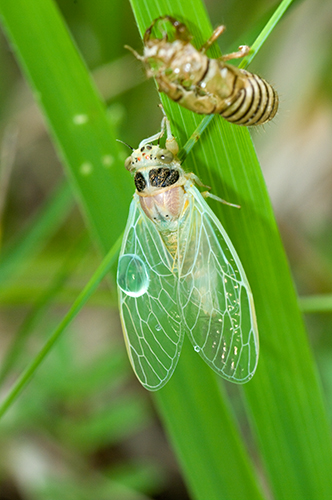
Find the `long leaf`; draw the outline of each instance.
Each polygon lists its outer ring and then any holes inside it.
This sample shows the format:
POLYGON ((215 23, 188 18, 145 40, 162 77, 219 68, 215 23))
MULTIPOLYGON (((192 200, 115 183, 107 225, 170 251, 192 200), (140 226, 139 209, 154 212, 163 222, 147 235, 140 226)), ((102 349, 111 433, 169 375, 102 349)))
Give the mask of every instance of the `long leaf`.
MULTIPOLYGON (((269 476, 271 487, 277 499, 302 498, 318 499, 332 496, 332 483, 330 473, 332 455, 328 424, 323 404, 321 391, 288 266, 260 168, 248 130, 231 125, 220 119, 215 119, 195 150, 186 161, 187 169, 198 173, 203 182, 212 186, 214 192, 231 201, 241 205, 241 212, 215 205, 215 209, 231 237, 242 260, 254 293, 261 343, 261 357, 256 376, 243 389, 249 411, 249 416, 256 433, 262 458, 269 476)), ((190 363, 184 364, 183 356, 171 382, 156 395, 164 419, 177 448, 182 441, 181 433, 190 434, 187 407, 188 392, 199 391, 197 383, 183 385, 184 371, 189 371, 190 363), (179 390, 186 397, 183 409, 181 397, 175 397, 179 390)), ((212 31, 200 2, 146 2, 139 0, 131 0, 141 33, 150 25, 153 19, 160 15, 168 14, 188 20, 198 35, 197 46, 201 45, 212 31)), ((173 126, 182 141, 191 134, 199 119, 186 110, 181 109, 162 97, 165 108, 172 117, 173 126)), ((189 465, 190 449, 182 448, 179 452, 184 467, 191 478, 198 473, 200 461, 189 465)), ((283 1, 262 36, 267 35, 291 2, 283 1)), ((256 46, 261 47, 263 37, 259 37, 256 46)), ((228 459, 229 451, 223 449, 224 456, 228 459)), ((213 435, 217 440, 215 427, 211 427, 213 435)), ((220 465, 228 469, 226 460, 220 465)), ((192 363, 197 363, 191 351, 192 363)), ((196 430, 193 418, 192 434, 196 430)), ((207 417, 206 424, 211 423, 207 417)))
POLYGON ((121 233, 125 222, 125 214, 131 191, 129 174, 126 178, 123 172, 123 162, 120 146, 116 141, 114 130, 106 115, 105 110, 60 15, 55 4, 51 1, 18 0, 15 4, 6 0, 0 0, 0 15, 5 29, 37 99, 47 119, 50 129, 69 175, 76 195, 95 237, 106 251, 121 233), (108 230, 112 225, 112 233, 108 230))

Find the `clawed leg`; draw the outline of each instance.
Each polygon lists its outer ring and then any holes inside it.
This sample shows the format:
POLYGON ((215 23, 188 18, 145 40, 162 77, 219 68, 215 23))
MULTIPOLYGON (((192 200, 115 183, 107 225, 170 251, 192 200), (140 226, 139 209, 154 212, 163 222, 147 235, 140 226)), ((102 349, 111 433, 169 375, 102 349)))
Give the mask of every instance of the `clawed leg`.
POLYGON ((205 53, 212 45, 217 39, 224 31, 225 30, 225 26, 221 25, 222 26, 218 26, 213 32, 211 36, 203 45, 199 50, 200 52, 205 53))
POLYGON ((145 62, 144 57, 139 54, 131 47, 127 45, 124 45, 124 48, 130 51, 136 58, 144 63, 145 62))
MULTIPOLYGON (((213 32, 211 36, 203 45, 199 50, 200 52, 204 54, 213 44, 224 31, 226 26, 220 25, 213 32)), ((246 45, 242 45, 244 46, 240 46, 238 51, 228 54, 222 56, 219 58, 223 61, 231 60, 232 59, 241 58, 247 55, 248 55, 249 51, 250 51, 250 47, 246 45)))
MULTIPOLYGON (((201 194, 204 198, 210 198, 215 200, 221 203, 237 208, 241 208, 239 205, 228 202, 217 196, 212 194, 208 191, 201 192, 201 194)), ((207 189, 211 189, 211 187, 203 184, 199 177, 194 174, 193 172, 186 174, 186 178, 190 179, 195 182, 198 186, 202 187, 206 187, 207 189)))
POLYGON ((167 117, 163 107, 162 104, 158 104, 161 109, 164 116, 164 118, 163 118, 166 128, 166 133, 167 133, 165 145, 168 150, 172 152, 175 157, 179 151, 179 147, 177 142, 171 131, 170 122, 167 117))
POLYGON ((239 50, 237 52, 229 53, 231 54, 226 54, 220 57, 221 60, 223 61, 227 61, 233 59, 241 58, 249 54, 250 48, 249 46, 245 45, 241 46, 239 46, 239 50))
POLYGON ((205 198, 209 197, 210 198, 215 200, 221 203, 234 207, 239 209, 241 208, 240 205, 234 204, 231 203, 226 201, 215 195, 214 195, 207 191, 203 192, 200 194, 205 198))
POLYGON ((204 184, 202 182, 198 176, 192 172, 186 174, 186 178, 190 179, 191 180, 198 185, 198 186, 208 188, 206 189, 211 189, 211 187, 204 184))

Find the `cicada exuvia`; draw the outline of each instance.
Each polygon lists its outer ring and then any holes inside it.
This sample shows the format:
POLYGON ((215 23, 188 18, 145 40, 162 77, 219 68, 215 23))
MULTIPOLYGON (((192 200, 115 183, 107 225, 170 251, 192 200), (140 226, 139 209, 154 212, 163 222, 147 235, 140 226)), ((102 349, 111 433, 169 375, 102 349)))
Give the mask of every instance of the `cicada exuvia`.
POLYGON ((270 84, 257 75, 231 65, 224 62, 231 59, 240 58, 248 54, 249 46, 239 46, 239 51, 213 59, 208 57, 205 52, 224 31, 224 26, 217 27, 206 43, 198 51, 191 43, 192 37, 186 26, 170 16, 163 16, 156 19, 146 31, 144 37, 144 50, 142 56, 131 48, 127 46, 134 54, 144 64, 148 77, 155 77, 160 92, 164 92, 168 97, 182 106, 196 113, 203 114, 219 114, 228 121, 240 125, 251 126, 265 123, 273 118, 277 112, 279 103, 278 94, 270 84), (174 29, 172 35, 162 28, 167 23, 174 29), (163 32, 162 38, 157 38, 152 32, 163 32))
POLYGON ((171 132, 169 121, 164 116, 160 133, 142 141, 125 162, 125 166, 134 176, 136 191, 132 200, 119 258, 117 277, 121 321, 129 358, 136 375, 144 387, 150 390, 156 390, 162 387, 172 375, 178 362, 185 332, 189 337, 194 349, 214 371, 229 381, 243 384, 251 379, 256 369, 259 351, 258 333, 252 293, 241 262, 225 230, 194 184, 199 179, 193 174, 185 173, 177 157, 178 145, 171 132), (167 133, 165 148, 158 146, 165 129, 167 133), (158 139, 158 145, 151 144, 158 139))

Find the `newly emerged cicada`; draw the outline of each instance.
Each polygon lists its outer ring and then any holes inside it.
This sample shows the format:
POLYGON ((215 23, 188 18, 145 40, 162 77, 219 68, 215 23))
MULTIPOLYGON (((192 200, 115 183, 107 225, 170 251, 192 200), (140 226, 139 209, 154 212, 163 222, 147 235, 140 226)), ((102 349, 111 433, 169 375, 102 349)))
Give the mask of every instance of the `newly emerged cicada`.
POLYGON ((168 97, 182 106, 196 113, 203 114, 219 114, 228 121, 240 125, 251 126, 265 123, 273 118, 277 112, 279 100, 277 93, 271 85, 259 76, 226 63, 228 60, 245 56, 250 50, 248 46, 239 46, 239 51, 214 59, 209 58, 205 53, 208 49, 224 31, 224 26, 217 27, 206 43, 198 51, 191 43, 192 36, 185 25, 170 16, 163 16, 156 19, 146 31, 144 37, 144 51, 142 56, 131 48, 127 46, 144 65, 148 76, 155 78, 160 91, 166 93, 168 97), (173 29, 173 38, 161 28, 165 23, 169 23, 173 29), (163 32, 162 38, 153 37, 153 31, 163 32))
POLYGON ((214 371, 229 381, 243 384, 251 379, 256 369, 259 351, 258 334, 252 293, 241 262, 225 230, 200 193, 194 185, 198 180, 195 175, 185 173, 177 157, 178 146, 165 115, 162 122, 161 132, 143 141, 125 162, 125 166, 134 176, 136 190, 131 204, 118 264, 117 278, 121 319, 127 350, 134 372, 144 387, 150 390, 156 390, 162 387, 172 375, 178 361, 185 333, 189 336, 194 349, 214 371), (159 141, 166 128, 167 134, 165 150, 159 146, 159 141), (151 144, 158 139, 158 145, 151 144))

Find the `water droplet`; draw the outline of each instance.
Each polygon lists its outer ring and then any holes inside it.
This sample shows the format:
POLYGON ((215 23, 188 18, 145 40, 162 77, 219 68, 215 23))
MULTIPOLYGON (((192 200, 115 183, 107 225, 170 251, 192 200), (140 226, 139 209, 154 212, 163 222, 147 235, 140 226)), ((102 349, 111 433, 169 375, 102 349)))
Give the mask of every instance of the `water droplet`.
POLYGON ((147 292, 149 285, 149 277, 146 265, 141 258, 133 254, 124 254, 119 259, 117 275, 117 283, 121 290, 126 294, 133 297, 139 297, 147 292))
POLYGON ((194 345, 194 349, 196 352, 200 352, 201 348, 200 347, 196 345, 195 347, 194 345))
POLYGON ((79 125, 81 125, 87 123, 89 119, 88 115, 84 114, 78 114, 73 116, 73 120, 74 124, 79 125))
POLYGON ((111 167, 114 162, 114 157, 111 155, 106 155, 102 157, 102 164, 106 167, 111 167))
POLYGON ((156 330, 159 331, 163 328, 162 327, 160 324, 157 324, 155 327, 156 330))
POLYGON ((80 173, 83 175, 88 175, 92 173, 93 167, 91 163, 87 162, 84 162, 80 167, 80 173))

